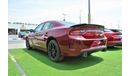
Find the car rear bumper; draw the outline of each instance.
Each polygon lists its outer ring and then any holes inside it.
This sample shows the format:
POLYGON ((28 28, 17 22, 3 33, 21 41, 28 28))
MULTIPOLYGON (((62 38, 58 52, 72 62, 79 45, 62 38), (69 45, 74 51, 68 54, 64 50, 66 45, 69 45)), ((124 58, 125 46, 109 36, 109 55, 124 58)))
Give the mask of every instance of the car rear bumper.
POLYGON ((84 52, 88 52, 101 50, 105 49, 107 47, 105 45, 101 45, 103 46, 92 47, 88 49, 83 49, 82 48, 81 53, 84 52))
POLYGON ((79 50, 77 49, 72 49, 66 50, 68 51, 62 54, 64 56, 78 56, 85 52, 91 53, 99 51, 104 51, 102 50, 106 49, 107 46, 103 45, 105 46, 100 46, 88 48, 79 50))
POLYGON ((105 49, 107 47, 106 44, 107 41, 105 37, 104 39, 97 39, 93 40, 95 39, 91 40, 85 40, 71 39, 69 44, 68 47, 70 47, 66 49, 62 49, 62 52, 64 56, 77 56, 83 53, 84 52, 92 52, 101 51, 105 49), (97 41, 101 41, 101 43, 97 45, 95 45, 96 40, 97 41))

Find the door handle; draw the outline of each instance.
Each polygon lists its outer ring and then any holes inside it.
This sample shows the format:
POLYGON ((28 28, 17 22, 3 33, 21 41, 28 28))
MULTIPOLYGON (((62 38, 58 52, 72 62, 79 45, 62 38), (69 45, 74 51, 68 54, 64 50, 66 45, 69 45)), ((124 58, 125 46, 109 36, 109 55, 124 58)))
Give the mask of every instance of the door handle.
POLYGON ((44 37, 43 40, 46 41, 47 39, 47 37, 44 37))
POLYGON ((44 36, 47 36, 48 32, 46 32, 44 36))

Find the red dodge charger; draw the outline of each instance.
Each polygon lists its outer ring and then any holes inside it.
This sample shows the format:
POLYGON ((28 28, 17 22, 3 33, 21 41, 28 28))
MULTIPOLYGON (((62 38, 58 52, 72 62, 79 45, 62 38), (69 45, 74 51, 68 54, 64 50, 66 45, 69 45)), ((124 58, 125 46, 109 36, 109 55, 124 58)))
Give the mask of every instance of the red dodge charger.
POLYGON ((77 24, 69 22, 61 21, 47 21, 45 22, 40 24, 33 30, 31 30, 31 32, 26 38, 26 45, 27 49, 37 48, 44 51, 48 53, 49 58, 53 61, 61 61, 66 56, 78 56, 80 55, 85 56, 89 55, 94 52, 101 50, 101 51, 105 51, 106 47, 106 41, 107 41, 103 31, 104 31, 104 27, 100 25, 92 24, 77 24))
POLYGON ((109 29, 105 29, 104 32, 104 33, 107 38, 107 46, 110 47, 117 46, 118 45, 122 45, 122 33, 120 32, 114 32, 109 29))

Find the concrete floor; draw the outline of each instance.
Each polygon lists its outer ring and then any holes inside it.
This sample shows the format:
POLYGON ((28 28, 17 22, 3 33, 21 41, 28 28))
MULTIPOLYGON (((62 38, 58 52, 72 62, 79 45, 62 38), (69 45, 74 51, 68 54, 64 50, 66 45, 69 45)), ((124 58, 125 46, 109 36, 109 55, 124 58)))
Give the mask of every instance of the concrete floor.
POLYGON ((25 40, 19 39, 17 40, 8 40, 8 49, 17 48, 25 48, 26 46, 25 44, 25 40))

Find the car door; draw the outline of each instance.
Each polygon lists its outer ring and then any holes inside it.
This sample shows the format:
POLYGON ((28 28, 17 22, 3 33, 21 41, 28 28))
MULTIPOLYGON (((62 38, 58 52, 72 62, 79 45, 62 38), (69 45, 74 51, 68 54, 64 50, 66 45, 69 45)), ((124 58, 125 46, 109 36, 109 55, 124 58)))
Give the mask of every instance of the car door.
POLYGON ((34 37, 33 42, 34 45, 38 47, 40 47, 38 43, 39 39, 38 41, 38 38, 41 33, 42 28, 44 27, 44 23, 42 23, 38 25, 35 29, 34 37))
POLYGON ((47 22, 45 23, 44 24, 44 28, 43 26, 42 30, 37 37, 38 43, 38 44, 41 48, 46 49, 46 41, 48 37, 48 33, 50 28, 52 25, 51 23, 47 22))

